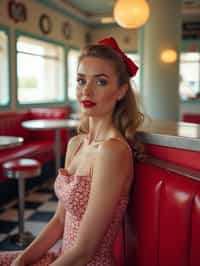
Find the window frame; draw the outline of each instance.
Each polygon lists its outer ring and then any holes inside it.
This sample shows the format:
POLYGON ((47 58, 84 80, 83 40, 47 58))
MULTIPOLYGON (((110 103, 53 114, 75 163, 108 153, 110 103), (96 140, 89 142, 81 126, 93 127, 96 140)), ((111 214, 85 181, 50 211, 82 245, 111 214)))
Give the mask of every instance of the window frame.
POLYGON ((8 55, 7 53, 8 59, 8 103, 3 105, 1 103, 0 106, 0 110, 7 109, 9 109, 11 106, 11 82, 12 84, 11 77, 11 35, 10 30, 8 26, 3 26, 5 25, 0 24, 0 30, 4 32, 7 35, 8 39, 8 55))
POLYGON ((49 106, 62 106, 68 104, 69 104, 69 100, 67 96, 67 56, 66 58, 67 53, 67 49, 68 49, 62 42, 56 41, 53 40, 45 37, 42 37, 25 32, 20 30, 16 30, 15 33, 15 64, 16 88, 15 87, 16 93, 16 106, 17 108, 30 107, 37 107, 44 106, 42 107, 49 106), (18 85, 17 66, 17 42, 19 37, 25 37, 34 39, 40 41, 46 42, 49 44, 53 44, 61 46, 64 50, 64 70, 63 68, 64 76, 64 97, 62 101, 41 102, 39 103, 20 103, 18 100, 18 85))
MULTIPOLYGON (((197 43, 198 48, 196 52, 200 53, 200 39, 195 39, 191 40, 192 39, 188 40, 183 40, 181 41, 181 45, 180 54, 183 53, 192 52, 188 50, 188 46, 195 43, 196 45, 197 43)), ((180 103, 196 104, 200 105, 200 99, 184 99, 178 98, 180 99, 180 103)), ((180 55, 179 58, 179 74, 180 72, 180 61, 181 63, 180 59, 180 55)), ((199 76, 200 78, 200 74, 199 72, 199 76)), ((200 85, 199 83, 199 88, 200 86, 200 85)), ((200 80, 198 81, 200 82, 200 80)))
POLYGON ((81 51, 80 47, 75 46, 71 45, 67 47, 66 63, 66 70, 67 76, 66 74, 67 78, 67 97, 70 104, 74 110, 77 110, 78 109, 78 105, 77 100, 72 100, 68 98, 68 56, 69 50, 72 50, 81 51))

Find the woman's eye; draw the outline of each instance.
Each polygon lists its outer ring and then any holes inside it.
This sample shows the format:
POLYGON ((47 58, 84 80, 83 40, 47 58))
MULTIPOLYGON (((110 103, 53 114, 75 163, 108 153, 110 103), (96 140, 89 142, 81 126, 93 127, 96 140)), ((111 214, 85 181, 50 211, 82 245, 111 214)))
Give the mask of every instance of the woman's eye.
POLYGON ((107 83, 107 80, 103 79, 99 79, 98 81, 97 79, 97 85, 103 86, 107 85, 108 81, 107 83))
POLYGON ((85 84, 85 80, 81 78, 77 79, 77 84, 80 85, 80 86, 85 84))

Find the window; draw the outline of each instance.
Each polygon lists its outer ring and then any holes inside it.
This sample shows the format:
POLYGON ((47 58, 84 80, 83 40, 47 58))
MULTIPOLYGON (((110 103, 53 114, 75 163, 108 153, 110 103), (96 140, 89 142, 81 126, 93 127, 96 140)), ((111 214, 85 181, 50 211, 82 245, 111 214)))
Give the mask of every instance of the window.
POLYGON ((125 54, 130 58, 130 59, 134 61, 139 68, 135 77, 132 78, 131 82, 132 86, 136 92, 138 92, 139 94, 140 88, 140 61, 139 54, 133 53, 129 53, 129 52, 125 54))
POLYGON ((199 98, 200 96, 200 52, 184 52, 186 53, 181 53, 180 58, 180 74, 179 91, 180 97, 183 101, 184 100, 199 98))
POLYGON ((68 96, 69 100, 76 100, 76 77, 77 69, 78 59, 80 52, 79 50, 74 49, 70 49, 68 53, 68 96))
POLYGON ((8 37, 7 33, 2 30, 0 30, 0 106, 5 106, 9 104, 9 63, 8 44, 8 37))
POLYGON ((65 66, 64 62, 65 57, 64 48, 59 45, 27 37, 20 36, 17 41, 17 78, 18 82, 17 97, 19 104, 31 104, 44 103, 59 102, 63 102, 65 98, 65 77, 64 72, 65 66))

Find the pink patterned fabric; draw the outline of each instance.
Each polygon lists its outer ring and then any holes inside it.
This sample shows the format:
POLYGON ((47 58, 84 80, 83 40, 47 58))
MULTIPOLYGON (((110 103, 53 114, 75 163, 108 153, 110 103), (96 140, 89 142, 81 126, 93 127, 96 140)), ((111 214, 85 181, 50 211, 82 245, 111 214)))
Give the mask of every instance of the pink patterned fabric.
MULTIPOLYGON (((86 209, 89 197, 91 181, 91 176, 67 176, 59 174, 56 179, 55 184, 55 191, 57 196, 64 207, 66 212, 65 217, 65 225, 63 239, 62 252, 73 245, 73 243, 76 238, 80 223, 83 215, 86 209)), ((128 197, 122 197, 119 202, 114 213, 112 221, 103 239, 102 240, 96 253, 87 266, 114 266, 115 264, 113 250, 114 241, 120 228, 122 221, 128 202, 128 197)))
MULTIPOLYGON (((0 266, 10 266, 12 262, 17 256, 20 252, 19 251, 17 252, 1 252, 0 255, 0 266)), ((45 255, 36 263, 32 264, 32 266, 47 266, 53 262, 57 257, 57 254, 52 252, 50 252, 45 255)))

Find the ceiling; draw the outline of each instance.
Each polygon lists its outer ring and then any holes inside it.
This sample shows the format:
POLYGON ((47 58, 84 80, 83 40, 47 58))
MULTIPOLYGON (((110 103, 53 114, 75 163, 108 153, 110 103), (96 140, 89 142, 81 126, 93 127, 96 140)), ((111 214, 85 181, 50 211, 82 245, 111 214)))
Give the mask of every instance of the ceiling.
MULTIPOLYGON (((103 22, 106 23, 114 23, 114 20, 112 14, 113 7, 115 0, 49 0, 49 2, 51 2, 60 8, 61 8, 66 11, 68 15, 70 14, 91 25, 99 25, 103 24, 102 22, 102 18, 108 18, 108 22, 103 22)), ((200 21, 200 0, 183 0, 182 14, 183 20, 188 21, 200 21)), ((157 0, 152 0, 155 1, 157 0)))

